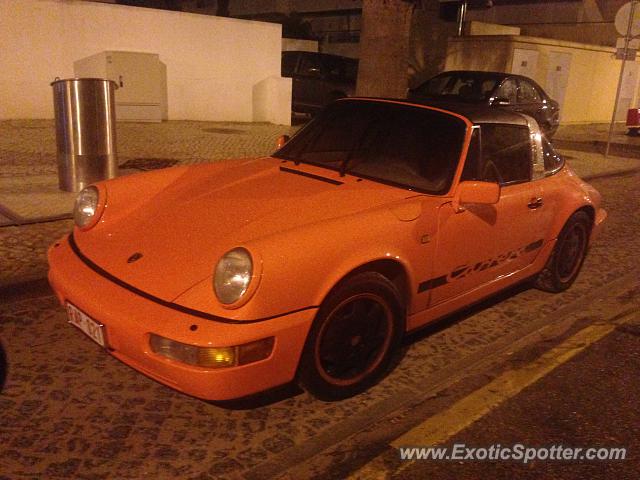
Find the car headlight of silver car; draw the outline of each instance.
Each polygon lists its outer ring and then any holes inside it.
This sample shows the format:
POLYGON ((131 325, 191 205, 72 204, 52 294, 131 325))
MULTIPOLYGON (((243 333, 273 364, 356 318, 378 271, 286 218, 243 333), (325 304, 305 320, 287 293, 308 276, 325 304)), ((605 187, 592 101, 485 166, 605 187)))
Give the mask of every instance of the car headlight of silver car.
POLYGON ((98 220, 99 210, 99 198, 100 196, 98 188, 94 186, 89 186, 80 191, 76 199, 74 209, 74 220, 76 225, 81 229, 85 229, 93 225, 98 220))
POLYGON ((251 255, 246 249, 239 247, 231 250, 221 257, 215 268, 214 277, 214 290, 218 299, 222 304, 229 305, 236 303, 247 293, 252 279, 253 271, 253 263, 251 255))

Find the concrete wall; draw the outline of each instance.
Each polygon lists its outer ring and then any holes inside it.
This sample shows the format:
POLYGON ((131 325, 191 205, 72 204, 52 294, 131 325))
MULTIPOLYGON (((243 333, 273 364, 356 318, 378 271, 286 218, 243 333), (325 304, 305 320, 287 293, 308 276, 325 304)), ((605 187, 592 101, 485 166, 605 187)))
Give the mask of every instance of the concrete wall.
POLYGON ((467 26, 468 35, 520 35, 521 31, 520 27, 514 27, 497 24, 475 21, 470 21, 467 26))
POLYGON ((572 55, 562 109, 562 123, 570 123, 609 122, 612 114, 621 61, 615 60, 613 48, 531 37, 511 36, 476 36, 472 37, 450 38, 445 66, 445 70, 474 70, 511 72, 514 49, 534 50, 539 53, 535 70, 530 76, 546 89, 550 63, 550 55, 557 53, 566 53, 572 55))
POLYGON ((613 46, 618 35, 615 30, 613 23, 616 12, 627 0, 573 0, 575 1, 514 2, 510 5, 497 5, 489 9, 473 9, 468 11, 467 20, 473 20, 521 27, 522 35, 609 46, 613 46))
POLYGON ((306 40, 298 39, 282 38, 282 51, 296 51, 319 52, 319 47, 317 40, 306 40))
POLYGON ((412 18, 409 59, 409 87, 414 88, 433 76, 444 70, 448 42, 449 38, 456 35, 458 25, 454 22, 444 22, 439 20, 439 11, 440 5, 437 0, 423 0, 420 8, 415 9, 412 18))
MULTIPOLYGON (((280 77, 281 49, 281 25, 193 14, 73 0, 0 0, 0 67, 3 73, 0 79, 0 119, 15 118, 53 118, 52 92, 49 83, 56 77, 73 77, 74 61, 105 50, 117 50, 156 53, 167 68, 168 88, 168 115, 170 119, 234 121, 252 121, 254 117, 254 87, 268 78, 280 77)), ((272 99, 266 99, 267 104, 258 107, 262 118, 284 118, 283 112, 291 108, 284 92, 276 93, 281 102, 276 106, 272 99), (265 114, 265 108, 278 108, 282 111, 265 114)), ((286 90, 286 82, 275 82, 286 90)), ((260 98, 268 97, 262 88, 260 98)))

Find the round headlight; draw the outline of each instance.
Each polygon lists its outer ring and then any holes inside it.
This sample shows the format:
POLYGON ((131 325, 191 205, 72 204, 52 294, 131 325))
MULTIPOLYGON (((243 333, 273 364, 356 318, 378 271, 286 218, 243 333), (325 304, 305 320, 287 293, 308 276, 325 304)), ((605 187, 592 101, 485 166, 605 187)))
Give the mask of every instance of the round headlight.
POLYGON ((75 202, 74 213, 74 220, 76 225, 80 228, 84 228, 91 223, 98 210, 99 192, 97 188, 93 186, 90 186, 83 189, 78 195, 75 202))
POLYGON ((253 268, 252 260, 251 256, 247 250, 243 248, 235 248, 227 253, 221 258, 216 266, 214 276, 214 289, 217 297, 220 302, 227 305, 237 302, 247 291, 252 278, 253 268))

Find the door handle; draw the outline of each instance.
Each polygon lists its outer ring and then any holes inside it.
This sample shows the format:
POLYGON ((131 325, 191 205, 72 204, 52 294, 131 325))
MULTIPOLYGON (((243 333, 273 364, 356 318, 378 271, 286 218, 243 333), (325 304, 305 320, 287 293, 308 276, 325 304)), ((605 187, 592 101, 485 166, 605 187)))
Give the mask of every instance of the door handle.
POLYGON ((536 209, 542 206, 543 204, 543 199, 540 197, 535 197, 531 199, 527 206, 528 206, 529 209, 536 209))

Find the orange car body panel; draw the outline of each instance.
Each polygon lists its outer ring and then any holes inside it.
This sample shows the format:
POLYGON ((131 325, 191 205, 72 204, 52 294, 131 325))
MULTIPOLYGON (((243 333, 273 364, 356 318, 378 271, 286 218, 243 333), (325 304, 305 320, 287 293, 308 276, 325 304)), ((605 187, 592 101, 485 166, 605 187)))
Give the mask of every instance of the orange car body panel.
POLYGON ((299 311, 267 321, 237 325, 211 321, 173 310, 135 294, 94 272, 73 253, 67 240, 62 240, 50 248, 49 257, 53 267, 49 274, 49 280, 61 303, 71 302, 86 314, 106 325, 106 340, 110 351, 114 356, 150 377, 185 393, 202 398, 222 400, 240 397, 291 381, 308 331, 316 309, 299 311), (149 336, 151 332, 183 343, 204 346, 233 346, 272 336, 276 337, 273 353, 266 359, 249 365, 220 369, 209 369, 188 365, 165 358, 152 352, 149 345, 149 336))
MULTIPOLYGON (((99 184, 104 210, 96 225, 86 230, 74 229, 73 238, 64 238, 49 249, 50 282, 61 303, 69 302, 106 326, 108 348, 114 356, 155 379, 190 395, 213 400, 224 400, 249 395, 293 380, 310 326, 320 305, 333 287, 354 270, 375 261, 397 262, 406 276, 407 330, 418 328, 542 270, 569 215, 583 207, 594 211, 593 239, 606 216, 597 192, 578 178, 567 166, 551 177, 503 188, 497 205, 463 205, 458 211, 452 206, 464 162, 460 161, 450 191, 440 196, 427 195, 311 165, 269 157, 169 169, 125 177, 99 184), (148 339, 151 332, 184 343, 202 346, 233 346, 272 336, 277 340, 269 358, 243 366, 215 370, 185 365, 151 352, 148 339), (221 304, 212 291, 213 268, 224 253, 239 245, 250 251, 256 268, 247 301, 233 309, 221 304), (527 200, 541 194, 550 200, 540 209, 527 209, 527 200), (136 252, 145 253, 140 260, 130 264, 127 259, 136 252)), ((467 155, 472 125, 466 118, 467 130, 462 159, 467 155)))

